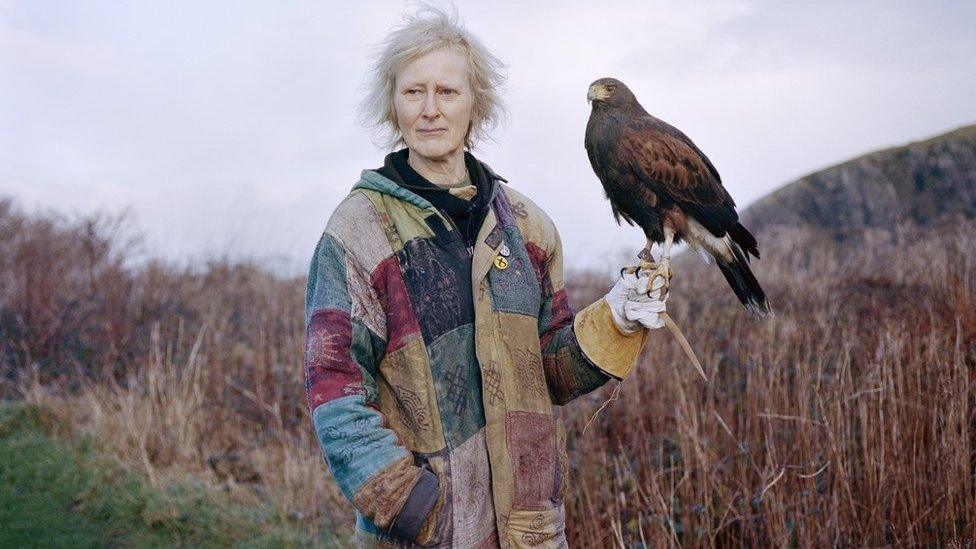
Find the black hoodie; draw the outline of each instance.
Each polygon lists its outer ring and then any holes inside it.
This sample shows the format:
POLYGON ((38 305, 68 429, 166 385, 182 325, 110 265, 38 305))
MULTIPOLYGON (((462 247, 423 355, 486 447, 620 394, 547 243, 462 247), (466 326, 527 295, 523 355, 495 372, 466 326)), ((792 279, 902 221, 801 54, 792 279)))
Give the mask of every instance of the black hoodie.
POLYGON ((375 171, 401 186, 415 193, 428 201, 452 221, 470 250, 480 229, 488 210, 489 204, 494 192, 495 180, 506 181, 468 152, 464 153, 466 167, 472 184, 476 187, 477 193, 470 201, 452 195, 447 188, 437 186, 422 176, 407 163, 408 149, 404 149, 388 154, 385 158, 383 167, 375 171))

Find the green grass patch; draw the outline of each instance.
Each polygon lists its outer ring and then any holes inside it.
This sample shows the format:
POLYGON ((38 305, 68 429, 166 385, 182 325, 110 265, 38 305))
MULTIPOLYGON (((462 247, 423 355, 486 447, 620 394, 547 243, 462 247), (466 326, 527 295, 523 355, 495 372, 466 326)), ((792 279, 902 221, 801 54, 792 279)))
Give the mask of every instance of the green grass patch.
POLYGON ((282 519, 270 504, 249 508, 232 502, 227 495, 206 486, 186 481, 153 488, 143 476, 125 470, 114 460, 98 450, 92 437, 69 439, 53 436, 55 422, 43 409, 25 404, 0 404, 0 547, 38 547, 165 546, 182 545, 205 546, 273 546, 277 547, 338 546, 344 544, 325 534, 314 537, 298 524, 282 519))

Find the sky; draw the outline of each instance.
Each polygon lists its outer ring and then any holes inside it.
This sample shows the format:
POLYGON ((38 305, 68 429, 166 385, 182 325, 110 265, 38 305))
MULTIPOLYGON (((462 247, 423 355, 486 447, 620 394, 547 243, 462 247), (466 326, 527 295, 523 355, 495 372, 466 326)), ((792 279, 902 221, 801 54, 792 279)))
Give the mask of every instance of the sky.
MULTIPOLYGON (((107 1, 0 0, 0 196, 11 196, 21 208, 77 214, 127 212, 144 237, 143 254, 179 263, 224 256, 254 259, 282 272, 303 273, 328 217, 365 169, 380 166, 384 155, 355 115, 376 46, 409 8, 405 2, 107 1)), ((463 23, 507 64, 508 79, 501 93, 509 110, 505 122, 473 152, 549 213, 560 231, 569 268, 612 268, 644 246, 639 228, 617 227, 583 148, 589 82, 608 75, 625 81, 648 111, 681 129, 711 158, 740 209, 795 178, 863 153, 932 136, 976 120, 976 2, 909 2, 609 1, 455 2, 463 23)))

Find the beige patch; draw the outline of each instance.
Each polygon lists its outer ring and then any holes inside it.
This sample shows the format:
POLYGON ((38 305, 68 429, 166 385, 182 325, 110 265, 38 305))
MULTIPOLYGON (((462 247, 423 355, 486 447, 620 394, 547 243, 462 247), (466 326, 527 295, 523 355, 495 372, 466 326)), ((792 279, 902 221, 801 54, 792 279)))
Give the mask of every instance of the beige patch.
POLYGON ((370 196, 376 200, 377 210, 386 214, 381 220, 389 238, 394 252, 398 251, 403 248, 405 242, 417 237, 428 237, 433 235, 431 228, 427 225, 425 218, 431 215, 430 211, 422 209, 417 206, 402 201, 389 195, 375 193, 370 196))
POLYGON ((345 262, 347 289, 351 303, 351 316, 360 320, 372 331, 380 337, 386 338, 386 316, 378 297, 368 279, 369 274, 356 265, 349 251, 345 255, 345 262))
POLYGON ((388 466, 375 474, 366 481, 354 495, 354 504, 363 515, 371 519, 379 528, 388 528, 399 512, 417 481, 422 469, 413 465, 411 457, 405 457, 388 466))
POLYGON ((511 205, 516 222, 524 241, 530 241, 535 243, 551 254, 559 243, 557 229, 549 216, 529 198, 507 185, 502 184, 502 189, 506 194, 511 205))
POLYGON ((383 218, 363 191, 354 191, 338 206, 328 222, 327 231, 343 242, 348 254, 352 253, 367 273, 371 273, 382 260, 392 255, 393 251, 385 234, 383 218))
POLYGON ((550 415, 552 407, 542 363, 537 321, 534 317, 513 313, 497 312, 498 331, 506 337, 501 338, 501 346, 498 363, 503 391, 506 394, 507 410, 529 411, 550 415))
POLYGON ((491 473, 485 441, 485 433, 482 429, 450 453, 450 464, 452 488, 453 530, 452 547, 473 547, 486 538, 495 530, 495 518, 492 500, 491 473))
POLYGON ((557 508, 541 511, 512 511, 509 516, 507 538, 511 546, 520 548, 524 547, 543 548, 566 548, 568 545, 565 534, 565 519, 564 508, 561 506, 557 508))
POLYGON ((380 364, 377 380, 380 410, 388 419, 391 427, 401 438, 409 450, 425 453, 433 453, 445 448, 445 442, 430 370, 428 356, 424 348, 422 339, 418 337, 397 350, 386 354, 380 364))

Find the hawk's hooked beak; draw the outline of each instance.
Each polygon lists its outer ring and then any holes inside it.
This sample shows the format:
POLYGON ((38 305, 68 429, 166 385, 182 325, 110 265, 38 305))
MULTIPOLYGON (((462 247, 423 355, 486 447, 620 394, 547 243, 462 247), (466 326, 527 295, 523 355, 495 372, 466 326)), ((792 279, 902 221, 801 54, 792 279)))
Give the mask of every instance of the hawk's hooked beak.
POLYGON ((588 89, 587 96, 587 102, 590 103, 590 102, 598 97, 593 86, 592 86, 588 89))

